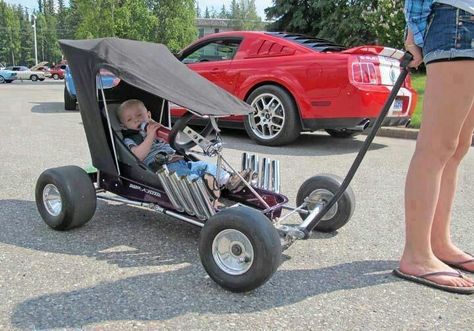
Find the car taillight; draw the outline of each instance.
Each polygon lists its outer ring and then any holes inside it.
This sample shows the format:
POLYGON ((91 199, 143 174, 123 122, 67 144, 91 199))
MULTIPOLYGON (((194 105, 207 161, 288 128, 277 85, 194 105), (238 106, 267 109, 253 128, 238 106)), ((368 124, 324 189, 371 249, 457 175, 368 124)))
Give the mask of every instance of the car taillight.
POLYGON ((404 84, 406 88, 410 88, 411 90, 412 86, 411 76, 409 73, 406 78, 404 84))
POLYGON ((380 76, 377 71, 374 63, 368 62, 352 62, 352 78, 355 83, 368 84, 378 85, 381 81, 380 76))

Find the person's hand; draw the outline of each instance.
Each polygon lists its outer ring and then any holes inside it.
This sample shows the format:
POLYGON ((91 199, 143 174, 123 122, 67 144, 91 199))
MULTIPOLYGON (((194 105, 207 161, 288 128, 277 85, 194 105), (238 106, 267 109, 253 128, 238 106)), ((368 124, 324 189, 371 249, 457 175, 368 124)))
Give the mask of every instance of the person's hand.
POLYGON ((146 130, 147 132, 147 137, 153 137, 148 139, 155 139, 157 135, 156 136, 157 128, 158 130, 161 126, 162 125, 156 122, 149 122, 149 123, 146 130))
POLYGON ((419 66, 423 63, 423 59, 422 50, 418 45, 405 43, 405 49, 412 54, 413 58, 413 59, 408 65, 408 67, 418 69, 419 66))

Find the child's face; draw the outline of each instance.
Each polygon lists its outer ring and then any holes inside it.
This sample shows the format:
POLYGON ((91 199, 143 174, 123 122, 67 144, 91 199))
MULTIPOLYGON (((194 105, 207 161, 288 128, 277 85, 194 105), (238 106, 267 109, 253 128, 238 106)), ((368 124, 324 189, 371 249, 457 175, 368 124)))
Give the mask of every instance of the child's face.
POLYGON ((124 109, 121 114, 120 119, 121 123, 126 126, 127 129, 132 129, 137 130, 140 128, 140 124, 144 122, 148 122, 150 118, 150 113, 142 106, 138 105, 134 105, 134 106, 124 109))

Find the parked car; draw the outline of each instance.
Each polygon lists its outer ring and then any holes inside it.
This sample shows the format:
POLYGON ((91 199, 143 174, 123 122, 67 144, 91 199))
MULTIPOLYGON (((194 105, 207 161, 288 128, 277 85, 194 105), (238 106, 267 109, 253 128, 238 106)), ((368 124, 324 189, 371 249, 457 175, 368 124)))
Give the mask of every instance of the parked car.
POLYGON ((39 81, 37 80, 43 81, 45 80, 45 76, 44 72, 40 71, 32 71, 28 68, 24 66, 10 66, 5 69, 9 70, 14 71, 17 73, 17 79, 24 80, 39 81))
MULTIPOLYGON (((252 105, 256 112, 246 117, 238 116, 230 117, 220 120, 221 127, 244 127, 250 137, 258 143, 266 145, 280 145, 289 143, 297 138, 301 132, 323 129, 334 137, 349 137, 367 128, 377 116, 391 89, 400 71, 399 61, 389 57, 395 50, 378 46, 362 46, 349 49, 326 40, 297 34, 274 32, 256 32, 234 31, 213 34, 202 38, 193 43, 178 54, 178 58, 190 68, 229 92, 252 105)), ((415 108, 417 96, 415 90, 411 86, 410 78, 407 78, 392 107, 383 125, 407 125, 415 108)), ((186 111, 178 107, 172 110, 173 120, 179 117, 186 111)))
POLYGON ((17 79, 17 73, 13 71, 7 70, 1 70, 0 68, 0 84, 6 83, 10 83, 14 80, 17 79))
POLYGON ((51 78, 55 79, 53 80, 64 79, 65 75, 65 71, 66 65, 55 65, 49 69, 49 71, 51 74, 51 78))
POLYGON ((45 77, 55 79, 53 80, 64 79, 65 70, 66 66, 65 64, 57 65, 55 65, 51 67, 45 65, 49 63, 47 62, 41 62, 41 63, 29 69, 33 71, 37 70, 42 71, 43 71, 45 75, 45 77))
MULTIPOLYGON (((77 102, 77 95, 75 85, 69 67, 65 64, 65 71, 64 78, 65 82, 64 91, 64 104, 65 110, 75 110, 77 102)), ((113 87, 117 86, 120 81, 120 79, 115 76, 110 72, 104 69, 100 70, 101 75, 100 75, 104 89, 107 91, 113 87)), ((99 88, 99 79, 97 79, 97 85, 99 88)), ((110 100, 114 96, 108 96, 110 100)))

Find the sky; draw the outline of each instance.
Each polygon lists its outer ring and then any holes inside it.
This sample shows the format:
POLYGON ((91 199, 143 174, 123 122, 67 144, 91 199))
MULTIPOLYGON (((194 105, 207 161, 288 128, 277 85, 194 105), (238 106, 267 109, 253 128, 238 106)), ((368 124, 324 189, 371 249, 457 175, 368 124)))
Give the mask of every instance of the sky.
MULTIPOLYGON (((227 9, 231 8, 230 7, 231 0, 197 0, 202 11, 204 11, 206 6, 210 7, 208 8, 214 7, 215 10, 219 11, 224 3, 227 9)), ((256 0, 256 4, 257 12, 260 17, 265 20, 264 9, 272 5, 272 0, 256 0)), ((33 9, 37 9, 37 0, 5 0, 6 3, 15 4, 20 4, 30 8, 30 13, 33 9)))

